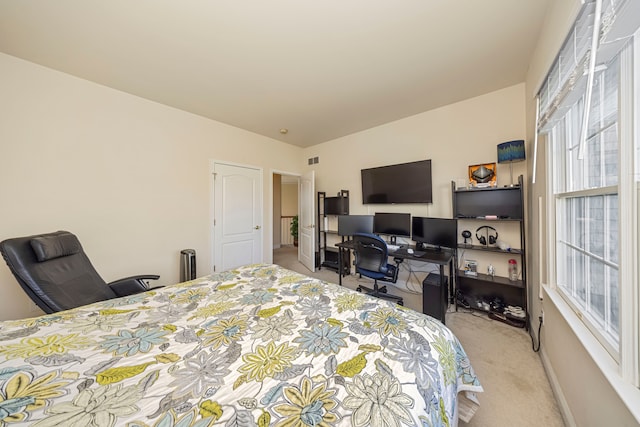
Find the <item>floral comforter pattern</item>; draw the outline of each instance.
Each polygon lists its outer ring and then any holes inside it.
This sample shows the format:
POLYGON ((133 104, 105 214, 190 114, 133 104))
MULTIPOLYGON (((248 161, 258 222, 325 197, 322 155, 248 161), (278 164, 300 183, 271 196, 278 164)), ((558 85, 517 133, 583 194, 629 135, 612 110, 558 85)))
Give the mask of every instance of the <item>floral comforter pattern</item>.
POLYGON ((456 395, 483 391, 458 340, 445 326, 428 316, 275 266, 251 265, 168 287, 37 318, 0 322, 0 427, 28 423, 38 427, 57 426, 205 427, 214 425, 235 426, 444 426, 456 424, 456 395))

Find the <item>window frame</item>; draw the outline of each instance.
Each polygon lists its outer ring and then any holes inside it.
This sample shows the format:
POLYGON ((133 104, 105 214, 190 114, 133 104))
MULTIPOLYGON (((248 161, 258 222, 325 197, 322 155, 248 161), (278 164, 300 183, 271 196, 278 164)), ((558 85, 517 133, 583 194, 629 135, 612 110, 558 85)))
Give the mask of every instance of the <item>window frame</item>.
MULTIPOLYGON (((567 162, 567 152, 571 150, 577 150, 577 145, 572 143, 579 138, 579 130, 571 111, 553 127, 547 140, 549 145, 548 152, 555 154, 549 157, 548 178, 551 186, 549 192, 552 203, 552 215, 547 218, 548 224, 553 224, 553 238, 549 240, 549 245, 553 245, 553 257, 548 259, 549 265, 553 266, 552 273, 552 281, 557 291, 585 325, 616 362, 620 362, 620 351, 602 330, 598 320, 591 315, 586 307, 581 306, 580 301, 570 293, 575 293, 575 287, 568 283, 573 292, 569 293, 564 287, 557 283, 558 274, 563 267, 558 265, 558 255, 561 246, 585 253, 587 260, 594 254, 588 254, 586 250, 568 241, 562 240, 559 236, 563 235, 562 223, 557 219, 560 213, 560 203, 570 203, 572 199, 580 199, 585 200, 585 210, 588 210, 589 197, 605 196, 619 193, 619 185, 611 186, 603 186, 591 189, 556 192, 559 185, 558 179, 570 184, 574 175, 572 169, 574 162, 567 162), (556 151, 556 140, 563 138, 563 144, 561 152, 556 151), (564 176, 560 177, 554 172, 558 170, 562 171, 564 176), (566 141, 572 141, 571 148, 567 148, 566 141), (564 168, 558 169, 557 164, 565 164, 564 168), (558 136, 561 132, 564 136, 558 136)), ((589 301, 588 280, 584 287, 587 294, 585 300, 586 306, 590 306, 589 301)), ((587 180, 587 168, 583 168, 580 172, 583 180, 587 180)), ((576 222, 571 222, 566 225, 571 228, 576 226, 576 222)), ((588 240, 589 228, 584 239, 588 240)), ((571 276, 575 277, 576 273, 572 271, 571 276)), ((589 160, 585 156, 584 163, 589 160)), ((573 263, 570 268, 576 268, 573 263)))
POLYGON ((620 74, 618 92, 618 185, 600 187, 595 190, 585 190, 577 192, 556 193, 556 183, 555 162, 568 160, 563 156, 555 160, 554 142, 558 136, 553 133, 558 131, 556 126, 546 130, 536 129, 539 138, 546 142, 546 175, 547 210, 545 214, 547 223, 547 278, 545 287, 556 305, 560 304, 558 298, 564 302, 569 310, 558 307, 592 356, 613 384, 617 382, 613 376, 636 388, 640 387, 640 292, 638 283, 640 259, 640 251, 636 242, 640 239, 639 228, 640 172, 640 124, 640 28, 633 34, 633 41, 620 52, 620 74), (568 196, 611 194, 612 190, 618 194, 618 251, 619 345, 616 349, 598 328, 566 294, 556 280, 558 276, 557 253, 559 248, 557 222, 557 200, 568 196), (594 348, 595 342, 600 349, 594 348))

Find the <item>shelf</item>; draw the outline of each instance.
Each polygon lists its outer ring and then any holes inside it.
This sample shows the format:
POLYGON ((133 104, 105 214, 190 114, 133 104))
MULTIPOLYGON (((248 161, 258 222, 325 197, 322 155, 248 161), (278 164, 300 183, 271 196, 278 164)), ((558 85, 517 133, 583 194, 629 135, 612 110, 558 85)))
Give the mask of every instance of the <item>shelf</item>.
MULTIPOLYGON (((519 241, 518 248, 502 249, 495 245, 482 245, 473 240, 460 241, 457 246, 458 255, 467 250, 473 251, 474 256, 484 251, 484 255, 479 257, 484 264, 477 269, 486 272, 487 263, 506 256, 516 258, 520 268, 520 280, 512 281, 507 277, 478 273, 474 276, 466 275, 464 270, 457 270, 456 289, 468 298, 468 303, 475 309, 473 302, 498 299, 506 305, 521 306, 526 312, 528 308, 526 256, 524 201, 524 177, 520 174, 517 186, 509 187, 467 188, 457 189, 454 181, 451 182, 453 215, 459 221, 458 229, 469 228, 475 222, 485 228, 495 224, 495 227, 508 227, 511 233, 518 227, 519 241)), ((528 328, 528 317, 522 320, 517 320, 506 317, 501 313, 491 313, 497 320, 516 326, 528 328)), ((487 241, 493 236, 485 236, 487 241)))
POLYGON ((455 219, 460 220, 478 221, 497 222, 507 222, 511 221, 520 222, 524 220, 521 218, 504 218, 488 219, 484 217, 473 217, 459 216, 455 219))
POLYGON ((497 284, 504 285, 516 288, 524 288, 525 286, 523 280, 513 281, 509 280, 507 277, 499 276, 492 276, 482 273, 478 273, 474 276, 465 274, 464 270, 458 270, 458 277, 478 281, 497 284))
POLYGON ((493 187, 479 188, 475 187, 467 188, 469 187, 455 189, 454 192, 458 193, 471 192, 495 191, 519 191, 521 187, 519 186, 515 186, 511 187, 493 187))
MULTIPOLYGON (((335 270, 336 272, 339 270, 338 263, 338 256, 337 252, 331 257, 335 256, 335 259, 326 259, 322 262, 321 266, 335 270)), ((343 257, 343 264, 342 275, 349 275, 349 266, 346 260, 343 257)), ((333 251, 327 251, 324 255, 333 254, 333 251)))
MULTIPOLYGON (((317 244, 316 265, 319 269, 325 267, 339 271, 338 260, 339 255, 338 249, 332 246, 328 240, 328 236, 334 236, 338 236, 338 231, 334 229, 323 229, 324 226, 329 227, 328 217, 335 217, 339 215, 348 215, 349 211, 349 194, 348 190, 340 190, 337 196, 327 197, 325 192, 317 191, 317 232, 316 240, 317 244)), ((349 258, 344 261, 344 269, 348 268, 349 258)), ((332 220, 331 227, 335 227, 332 220)), ((329 241, 336 240, 333 237, 329 241)))
POLYGON ((335 262, 331 261, 324 261, 322 264, 323 267, 325 267, 333 269, 337 271, 338 269, 338 263, 336 260, 335 262))
POLYGON ((499 321, 514 327, 525 328, 527 324, 526 318, 523 319, 501 313, 498 313, 490 311, 488 313, 488 317, 493 320, 499 321))
POLYGON ((459 249, 465 249, 483 251, 501 253, 505 254, 522 255, 522 250, 518 249, 503 250, 498 247, 479 245, 464 244, 462 243, 457 245, 459 249))

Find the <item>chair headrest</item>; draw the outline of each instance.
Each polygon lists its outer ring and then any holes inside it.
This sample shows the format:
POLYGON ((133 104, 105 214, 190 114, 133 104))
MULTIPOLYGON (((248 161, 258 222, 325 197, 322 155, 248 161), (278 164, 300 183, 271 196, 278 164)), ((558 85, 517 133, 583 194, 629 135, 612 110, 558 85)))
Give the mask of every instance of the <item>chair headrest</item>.
POLYGON ((48 235, 36 237, 30 240, 30 244, 36 255, 37 260, 40 262, 71 255, 78 253, 81 249, 81 246, 76 236, 71 233, 62 233, 54 235, 48 235))
POLYGON ((369 233, 357 233, 353 235, 353 237, 357 244, 361 244, 365 243, 369 245, 373 245, 382 249, 387 250, 387 245, 383 239, 379 236, 375 234, 369 233))

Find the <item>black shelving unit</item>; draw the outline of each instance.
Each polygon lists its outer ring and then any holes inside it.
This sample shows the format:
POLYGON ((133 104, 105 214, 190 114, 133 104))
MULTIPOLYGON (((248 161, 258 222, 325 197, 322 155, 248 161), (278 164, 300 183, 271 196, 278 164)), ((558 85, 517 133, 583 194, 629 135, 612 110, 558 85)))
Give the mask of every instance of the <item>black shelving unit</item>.
POLYGON ((342 190, 335 196, 327 197, 325 192, 318 192, 317 195, 317 234, 318 250, 316 253, 316 266, 319 270, 323 267, 332 269, 343 274, 349 270, 349 257, 343 257, 343 264, 341 272, 338 265, 339 258, 338 248, 333 245, 339 241, 338 239, 328 239, 328 236, 334 235, 338 236, 337 230, 327 229, 325 220, 330 217, 349 214, 349 190, 342 190))
POLYGON ((526 250, 524 212, 523 176, 519 175, 517 186, 512 187, 471 189, 456 189, 454 181, 452 185, 453 216, 458 219, 458 231, 465 228, 465 222, 473 221, 482 223, 495 228, 500 228, 501 223, 517 222, 520 240, 520 248, 504 250, 496 246, 458 243, 458 250, 485 252, 495 256, 496 262, 502 262, 512 258, 516 259, 520 268, 519 280, 512 281, 507 277, 484 274, 468 275, 462 270, 458 270, 456 283, 457 289, 473 309, 487 311, 491 311, 474 303, 478 300, 488 302, 498 298, 506 305, 518 306, 522 307, 526 315, 524 319, 519 319, 512 316, 498 316, 497 320, 502 320, 514 326, 529 328, 527 296, 526 250))

